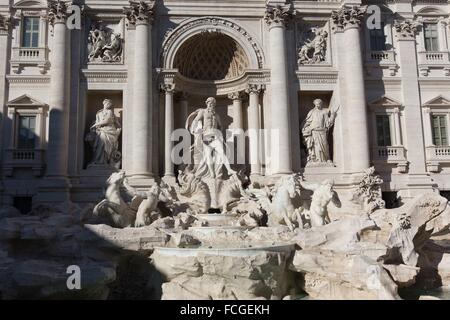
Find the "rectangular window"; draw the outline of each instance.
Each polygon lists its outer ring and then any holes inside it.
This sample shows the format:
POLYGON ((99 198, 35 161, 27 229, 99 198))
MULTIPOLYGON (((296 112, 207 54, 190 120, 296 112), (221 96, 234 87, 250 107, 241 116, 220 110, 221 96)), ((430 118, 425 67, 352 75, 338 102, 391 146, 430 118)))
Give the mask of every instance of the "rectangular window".
POLYGON ((18 139, 18 143, 17 147, 20 149, 35 149, 36 133, 36 116, 19 116, 19 124, 18 139))
POLYGON ((382 51, 386 50, 386 37, 384 31, 384 25, 382 22, 381 25, 380 29, 373 29, 369 30, 370 34, 370 47, 372 51, 382 51))
POLYGON ((448 146, 447 125, 446 115, 432 115, 432 122, 433 144, 436 146, 448 146))
POLYGON ((25 17, 23 20, 22 46, 23 47, 31 48, 35 48, 38 47, 39 39, 39 28, 40 18, 38 17, 25 17))
POLYGON ((428 24, 424 24, 424 30, 425 46, 425 50, 428 51, 439 51, 438 38, 437 24, 435 23, 426 23, 428 24))
POLYGON ((391 146, 391 142, 390 125, 389 116, 387 115, 378 115, 376 116, 377 136, 377 142, 378 146, 391 146))

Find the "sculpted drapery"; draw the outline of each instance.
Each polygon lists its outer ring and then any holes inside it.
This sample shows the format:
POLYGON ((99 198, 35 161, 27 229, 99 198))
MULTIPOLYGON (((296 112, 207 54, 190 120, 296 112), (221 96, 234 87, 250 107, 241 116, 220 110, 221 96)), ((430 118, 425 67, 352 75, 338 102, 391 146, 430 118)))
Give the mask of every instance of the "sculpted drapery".
POLYGON ((336 111, 331 111, 327 109, 323 109, 323 101, 320 99, 314 99, 314 108, 308 113, 306 118, 302 124, 302 133, 307 149, 308 154, 307 163, 322 163, 331 162, 328 139, 327 138, 329 129, 333 126, 336 113, 336 111))
POLYGON ((118 141, 121 130, 120 124, 117 118, 114 114, 112 101, 106 98, 103 102, 104 107, 96 113, 96 122, 90 127, 91 131, 88 135, 87 140, 91 143, 93 150, 93 156, 91 164, 105 164, 117 167, 120 160, 119 145, 118 141))

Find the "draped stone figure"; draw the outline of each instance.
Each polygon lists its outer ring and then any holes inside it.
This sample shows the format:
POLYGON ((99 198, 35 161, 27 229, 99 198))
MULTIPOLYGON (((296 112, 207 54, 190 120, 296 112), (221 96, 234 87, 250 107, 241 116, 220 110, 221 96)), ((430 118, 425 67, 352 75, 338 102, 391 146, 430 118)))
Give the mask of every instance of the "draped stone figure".
POLYGON ((186 123, 186 127, 194 136, 194 142, 191 148, 192 159, 193 163, 189 167, 197 178, 222 178, 224 165, 229 175, 237 173, 231 169, 230 164, 226 156, 224 142, 222 132, 220 131, 221 123, 219 115, 215 112, 216 99, 210 96, 206 101, 206 108, 194 111, 188 118, 186 123))
POLYGON ((337 110, 333 110, 323 109, 323 102, 320 98, 313 101, 314 107, 308 114, 302 125, 302 133, 307 149, 308 154, 307 159, 308 164, 317 163, 331 163, 328 140, 327 138, 329 129, 333 126, 337 110))
POLYGON ((93 158, 90 164, 110 165, 117 168, 120 165, 121 155, 118 150, 119 146, 118 140, 121 132, 121 127, 119 122, 113 111, 113 105, 111 99, 103 99, 103 109, 99 110, 96 115, 96 121, 91 127, 86 139, 91 144, 93 151, 93 158))

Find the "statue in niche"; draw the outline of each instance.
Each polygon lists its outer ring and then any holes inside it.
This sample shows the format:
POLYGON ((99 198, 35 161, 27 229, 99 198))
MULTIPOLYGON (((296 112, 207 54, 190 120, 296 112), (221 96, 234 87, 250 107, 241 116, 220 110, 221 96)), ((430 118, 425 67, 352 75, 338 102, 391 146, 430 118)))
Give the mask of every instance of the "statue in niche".
POLYGON ((223 166, 227 170, 228 174, 232 175, 237 173, 231 167, 225 152, 225 144, 223 138, 222 132, 220 131, 221 123, 219 115, 215 112, 216 99, 210 96, 206 101, 206 108, 197 110, 190 114, 186 123, 186 127, 194 136, 194 142, 191 148, 193 164, 188 168, 199 178, 204 178, 221 179, 223 175, 223 166))
POLYGON ((314 39, 306 39, 298 52, 298 65, 310 64, 314 64, 326 61, 326 53, 328 33, 323 27, 322 29, 318 29, 318 31, 314 32, 314 39))
POLYGON ((99 110, 96 115, 96 121, 91 127, 89 132, 86 137, 86 141, 91 144, 93 151, 93 158, 90 164, 103 165, 109 165, 116 168, 120 167, 121 154, 118 149, 119 147, 118 139, 121 132, 121 127, 117 117, 114 114, 112 101, 109 99, 103 99, 103 109, 99 110))
POLYGON ((328 139, 327 139, 329 130, 333 125, 338 110, 323 109, 323 101, 320 99, 313 100, 314 108, 308 113, 306 118, 301 125, 302 129, 302 133, 307 150, 307 164, 320 163, 325 163, 332 164, 330 156, 328 139))
POLYGON ((97 25, 93 24, 88 38, 90 49, 88 56, 88 62, 120 62, 122 59, 122 52, 123 52, 121 35, 118 33, 112 32, 108 30, 102 25, 97 25))

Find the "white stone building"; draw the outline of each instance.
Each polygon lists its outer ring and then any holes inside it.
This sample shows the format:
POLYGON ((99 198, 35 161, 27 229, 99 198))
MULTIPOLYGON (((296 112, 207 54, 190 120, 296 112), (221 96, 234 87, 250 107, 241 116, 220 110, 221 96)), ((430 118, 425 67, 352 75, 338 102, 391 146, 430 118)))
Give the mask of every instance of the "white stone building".
POLYGON ((122 129, 118 140, 120 164, 134 187, 145 188, 161 177, 172 180, 177 171, 170 158, 171 145, 170 134, 175 128, 183 128, 189 113, 204 105, 206 97, 214 96, 225 128, 266 129, 246 143, 247 173, 253 179, 264 179, 294 172, 302 173, 306 180, 333 179, 337 190, 349 190, 358 180, 363 170, 373 165, 383 178, 386 199, 407 198, 427 190, 435 189, 448 196, 450 189, 450 98, 449 3, 439 0, 342 1, 338 0, 301 1, 266 0, 160 0, 142 3, 117 0, 86 0, 58 3, 41 0, 0 0, 0 169, 0 204, 13 204, 25 211, 36 202, 96 202, 112 169, 103 165, 90 165, 94 154, 86 139, 104 98, 110 99, 122 129), (316 98, 322 99, 326 107, 338 111, 328 136, 331 165, 306 165, 306 147, 302 137, 302 125, 316 98), (374 7, 369 5, 377 5, 381 12, 381 28, 370 30, 366 21, 374 7), (272 130, 278 133, 272 140, 265 132, 272 130))

